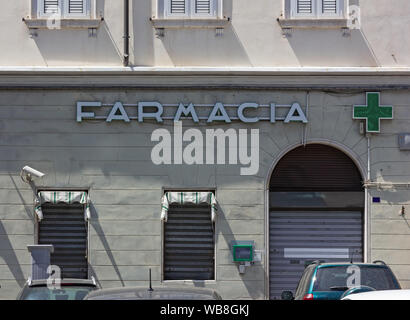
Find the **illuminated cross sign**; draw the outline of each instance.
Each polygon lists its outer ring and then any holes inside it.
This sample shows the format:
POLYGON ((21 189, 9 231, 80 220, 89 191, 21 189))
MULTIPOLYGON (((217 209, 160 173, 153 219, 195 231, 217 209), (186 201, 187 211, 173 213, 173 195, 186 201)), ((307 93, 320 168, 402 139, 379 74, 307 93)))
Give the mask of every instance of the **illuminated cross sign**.
POLYGON ((393 106, 380 106, 380 92, 366 92, 366 106, 354 105, 353 114, 353 119, 366 119, 366 128, 367 132, 380 132, 380 119, 393 119, 393 106))

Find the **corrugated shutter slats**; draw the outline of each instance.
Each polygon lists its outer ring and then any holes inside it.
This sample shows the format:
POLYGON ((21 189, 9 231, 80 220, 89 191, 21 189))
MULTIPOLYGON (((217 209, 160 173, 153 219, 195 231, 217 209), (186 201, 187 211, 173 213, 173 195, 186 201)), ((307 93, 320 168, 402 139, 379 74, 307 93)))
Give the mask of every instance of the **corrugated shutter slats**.
POLYGON ((270 262, 270 299, 280 299, 282 291, 289 290, 294 293, 304 269, 305 261, 322 260, 328 262, 347 262, 353 254, 354 261, 359 262, 363 261, 363 226, 362 213, 358 211, 270 211, 270 250, 269 254, 270 262), (286 254, 286 250, 293 254, 286 254))
POLYGON ((208 205, 170 205, 168 216, 168 220, 164 225, 165 238, 164 247, 164 280, 210 280, 214 279, 214 238, 213 225, 211 219, 211 207, 208 205))
POLYGON ((88 277, 87 246, 87 224, 84 220, 84 205, 78 204, 43 204, 42 207, 44 219, 39 224, 39 244, 52 244, 54 247, 54 253, 51 254, 51 264, 61 267, 62 278, 74 278, 85 279, 88 277))
POLYGON ((362 180, 360 173, 353 161, 344 153, 336 149, 329 146, 317 144, 309 144, 304 147, 299 147, 291 151, 280 160, 271 178, 270 187, 270 191, 282 192, 315 191, 322 191, 326 192, 335 191, 363 191, 362 180))

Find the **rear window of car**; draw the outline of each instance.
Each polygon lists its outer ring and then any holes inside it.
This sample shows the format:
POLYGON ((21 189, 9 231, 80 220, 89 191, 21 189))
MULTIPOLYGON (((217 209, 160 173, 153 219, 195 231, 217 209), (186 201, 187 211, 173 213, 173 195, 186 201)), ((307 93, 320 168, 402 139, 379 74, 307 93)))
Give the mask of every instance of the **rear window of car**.
POLYGON ((92 286, 79 286, 69 287, 61 286, 61 289, 55 289, 57 290, 48 289, 45 285, 40 287, 29 287, 25 289, 21 297, 22 300, 83 300, 86 295, 92 291, 96 288, 92 286))
MULTIPOLYGON (((313 288, 314 291, 344 291, 349 283, 348 278, 352 276, 352 272, 348 272, 349 265, 344 266, 321 267, 317 271, 316 277, 313 288)), ((357 265, 360 269, 360 283, 354 285, 368 286, 378 290, 400 289, 390 269, 385 267, 363 266, 357 265)))

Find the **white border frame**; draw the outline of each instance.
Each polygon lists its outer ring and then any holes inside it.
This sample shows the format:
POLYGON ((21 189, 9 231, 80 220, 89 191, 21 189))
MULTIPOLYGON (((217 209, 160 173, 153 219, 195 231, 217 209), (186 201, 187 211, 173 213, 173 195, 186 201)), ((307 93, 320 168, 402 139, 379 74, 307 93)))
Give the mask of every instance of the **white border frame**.
MULTIPOLYGON (((291 145, 280 151, 274 160, 268 172, 265 182, 265 197, 264 201, 265 209, 265 259, 264 261, 266 270, 265 275, 265 297, 268 301, 270 298, 270 278, 269 274, 270 270, 270 258, 269 254, 270 250, 270 244, 269 240, 270 236, 269 213, 270 215, 269 206, 269 189, 271 176, 280 160, 289 152, 296 148, 305 145, 302 143, 297 143, 291 145)), ((361 161, 360 156, 356 154, 346 146, 338 142, 326 139, 308 140, 306 144, 323 144, 338 149, 349 157, 360 171, 363 181, 366 181, 368 175, 368 171, 361 161)), ((364 194, 365 198, 364 202, 363 223, 363 259, 366 264, 368 262, 371 255, 369 250, 370 238, 370 215, 369 192, 367 187, 364 187, 364 194)))

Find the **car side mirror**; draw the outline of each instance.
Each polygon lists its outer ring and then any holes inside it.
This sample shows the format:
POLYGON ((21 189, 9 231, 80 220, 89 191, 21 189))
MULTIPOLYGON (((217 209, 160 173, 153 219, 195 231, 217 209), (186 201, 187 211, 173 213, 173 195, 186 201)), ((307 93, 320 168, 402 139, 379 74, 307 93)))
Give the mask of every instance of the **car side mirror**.
POLYGON ((281 295, 281 299, 284 300, 294 300, 294 297, 292 292, 290 291, 283 291, 281 295))

